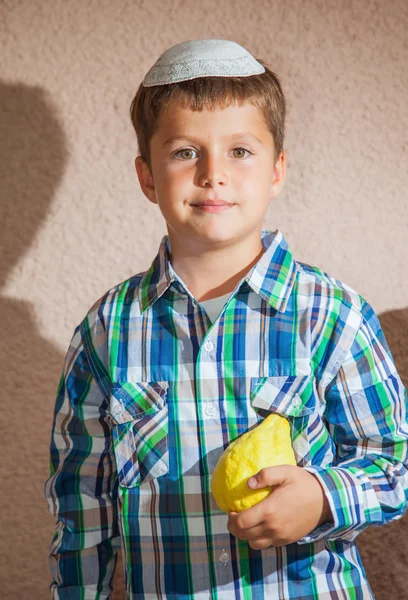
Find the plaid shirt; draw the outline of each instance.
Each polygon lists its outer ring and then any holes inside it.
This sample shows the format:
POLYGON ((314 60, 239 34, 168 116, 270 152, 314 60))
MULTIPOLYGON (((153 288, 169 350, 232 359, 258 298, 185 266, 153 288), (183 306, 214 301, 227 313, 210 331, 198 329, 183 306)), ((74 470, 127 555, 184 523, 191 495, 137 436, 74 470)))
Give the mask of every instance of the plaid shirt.
POLYGON ((348 286, 319 269, 294 260, 281 231, 261 230, 265 253, 237 286, 214 324, 175 272, 169 260, 170 244, 166 235, 150 268, 109 289, 89 310, 73 333, 58 388, 51 439, 51 468, 44 491, 57 526, 49 550, 52 599, 110 599, 118 548, 122 546, 128 599, 243 599, 373 599, 355 543, 356 535, 369 525, 380 525, 401 517, 406 509, 408 481, 406 394, 378 319, 369 303, 348 286), (218 458, 230 442, 274 411, 288 418, 297 464, 319 477, 333 513, 333 521, 320 526, 297 543, 258 551, 228 533, 227 516, 218 509, 210 491, 211 474, 218 458))

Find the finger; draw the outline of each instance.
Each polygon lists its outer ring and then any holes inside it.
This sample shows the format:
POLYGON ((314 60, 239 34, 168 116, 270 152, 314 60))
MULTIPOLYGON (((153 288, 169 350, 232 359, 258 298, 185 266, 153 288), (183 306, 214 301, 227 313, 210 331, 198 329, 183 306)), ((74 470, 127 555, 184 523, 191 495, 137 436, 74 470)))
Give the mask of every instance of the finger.
POLYGON ((269 486, 279 486, 286 482, 292 475, 292 468, 297 468, 292 465, 280 465, 278 466, 266 467, 262 469, 255 475, 248 480, 247 484, 250 489, 260 489, 269 486))
POLYGON ((248 544, 252 549, 259 550, 265 549, 270 547, 274 545, 272 539, 268 537, 258 537, 260 538, 250 540, 249 539, 248 544))
POLYGON ((263 523, 259 523, 255 526, 250 528, 241 528, 237 519, 232 519, 227 522, 227 527, 231 534, 240 539, 244 539, 246 540, 253 539, 262 535, 265 535, 265 529, 263 523))
POLYGON ((241 538, 241 536, 244 531, 245 530, 241 528, 239 519, 241 513, 235 512, 230 512, 228 515, 228 519, 227 526, 228 530, 234 535, 241 538))
MULTIPOLYGON (((233 512, 229 513, 232 517, 232 527, 235 535, 239 532, 247 531, 254 527, 262 524, 265 520, 273 515, 274 505, 273 492, 262 500, 251 507, 239 513, 233 512)), ((277 487, 287 482, 293 476, 293 469, 299 468, 292 465, 278 465, 280 466, 267 467, 262 469, 254 476, 248 480, 248 488, 250 479, 256 479, 256 489, 260 489, 271 486, 277 487)))
MULTIPOLYGON (((275 510, 275 503, 273 490, 268 496, 251 507, 241 512, 235 519, 237 526, 242 530, 248 530, 262 523, 267 519, 272 517, 275 510)), ((279 466, 267 467, 259 471, 255 476, 257 483, 256 489, 261 489, 270 486, 275 488, 281 486, 290 481, 293 475, 293 469, 298 469, 299 467, 291 465, 281 465, 279 466)))
POLYGON ((271 495, 268 496, 251 507, 239 513, 234 519, 234 524, 240 531, 248 530, 248 531, 257 526, 263 524, 266 518, 271 517, 274 509, 274 502, 271 495))
POLYGON ((239 539, 250 541, 253 541, 257 539, 265 537, 265 529, 264 524, 260 524, 256 526, 249 529, 243 530, 238 530, 238 533, 236 537, 239 537, 239 539))

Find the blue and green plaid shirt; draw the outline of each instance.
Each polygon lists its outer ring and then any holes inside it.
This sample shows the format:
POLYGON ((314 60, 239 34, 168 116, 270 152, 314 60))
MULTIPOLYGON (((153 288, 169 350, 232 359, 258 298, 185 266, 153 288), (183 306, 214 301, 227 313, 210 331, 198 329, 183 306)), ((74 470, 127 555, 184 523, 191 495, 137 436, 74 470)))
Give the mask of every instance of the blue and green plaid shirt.
POLYGON ((355 543, 356 535, 369 525, 380 525, 401 517, 407 506, 408 479, 406 394, 378 319, 370 304, 350 287, 319 269, 294 260, 281 231, 261 230, 264 254, 237 286, 214 324, 171 267, 169 236, 164 236, 151 268, 116 285, 95 302, 73 333, 58 388, 51 439, 51 469, 44 491, 57 526, 49 550, 52 599, 110 599, 118 549, 122 546, 128 599, 262 600, 267 599, 364 599, 373 598, 355 543), (334 518, 294 544, 257 550, 231 535, 227 528, 228 516, 218 509, 210 490, 211 473, 226 445, 274 411, 288 418, 297 463, 317 476, 327 496, 334 518))

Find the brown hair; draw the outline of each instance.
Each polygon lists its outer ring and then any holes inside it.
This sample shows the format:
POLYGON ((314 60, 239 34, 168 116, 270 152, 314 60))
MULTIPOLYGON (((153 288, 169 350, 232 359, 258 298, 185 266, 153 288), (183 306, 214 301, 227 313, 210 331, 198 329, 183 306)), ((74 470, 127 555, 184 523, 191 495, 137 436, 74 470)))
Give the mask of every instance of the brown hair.
POLYGON ((200 111, 204 108, 211 110, 217 107, 224 108, 236 102, 240 105, 249 102, 259 108, 265 123, 273 137, 275 148, 275 162, 283 148, 286 108, 286 103, 280 80, 276 74, 270 70, 262 60, 256 58, 265 68, 265 73, 243 77, 202 77, 176 83, 146 87, 140 85, 130 105, 130 117, 136 133, 140 157, 151 168, 150 141, 156 130, 159 115, 167 109, 173 100, 184 108, 188 108, 195 111, 200 111))

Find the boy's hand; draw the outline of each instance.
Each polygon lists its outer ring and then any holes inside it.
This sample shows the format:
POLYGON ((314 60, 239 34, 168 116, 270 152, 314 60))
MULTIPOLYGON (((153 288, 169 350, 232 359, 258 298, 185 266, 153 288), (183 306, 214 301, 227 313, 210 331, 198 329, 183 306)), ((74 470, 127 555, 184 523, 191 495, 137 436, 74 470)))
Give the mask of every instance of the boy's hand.
POLYGON ((297 541, 309 533, 318 526, 332 519, 331 510, 322 488, 317 478, 307 471, 297 466, 283 465, 265 468, 259 471, 255 477, 256 485, 249 484, 253 477, 248 480, 248 488, 255 489, 271 485, 275 487, 269 496, 255 505, 239 513, 235 512, 229 512, 228 527, 229 532, 241 540, 247 540, 250 547, 254 549, 264 549, 272 545, 277 546, 286 545, 297 541))

